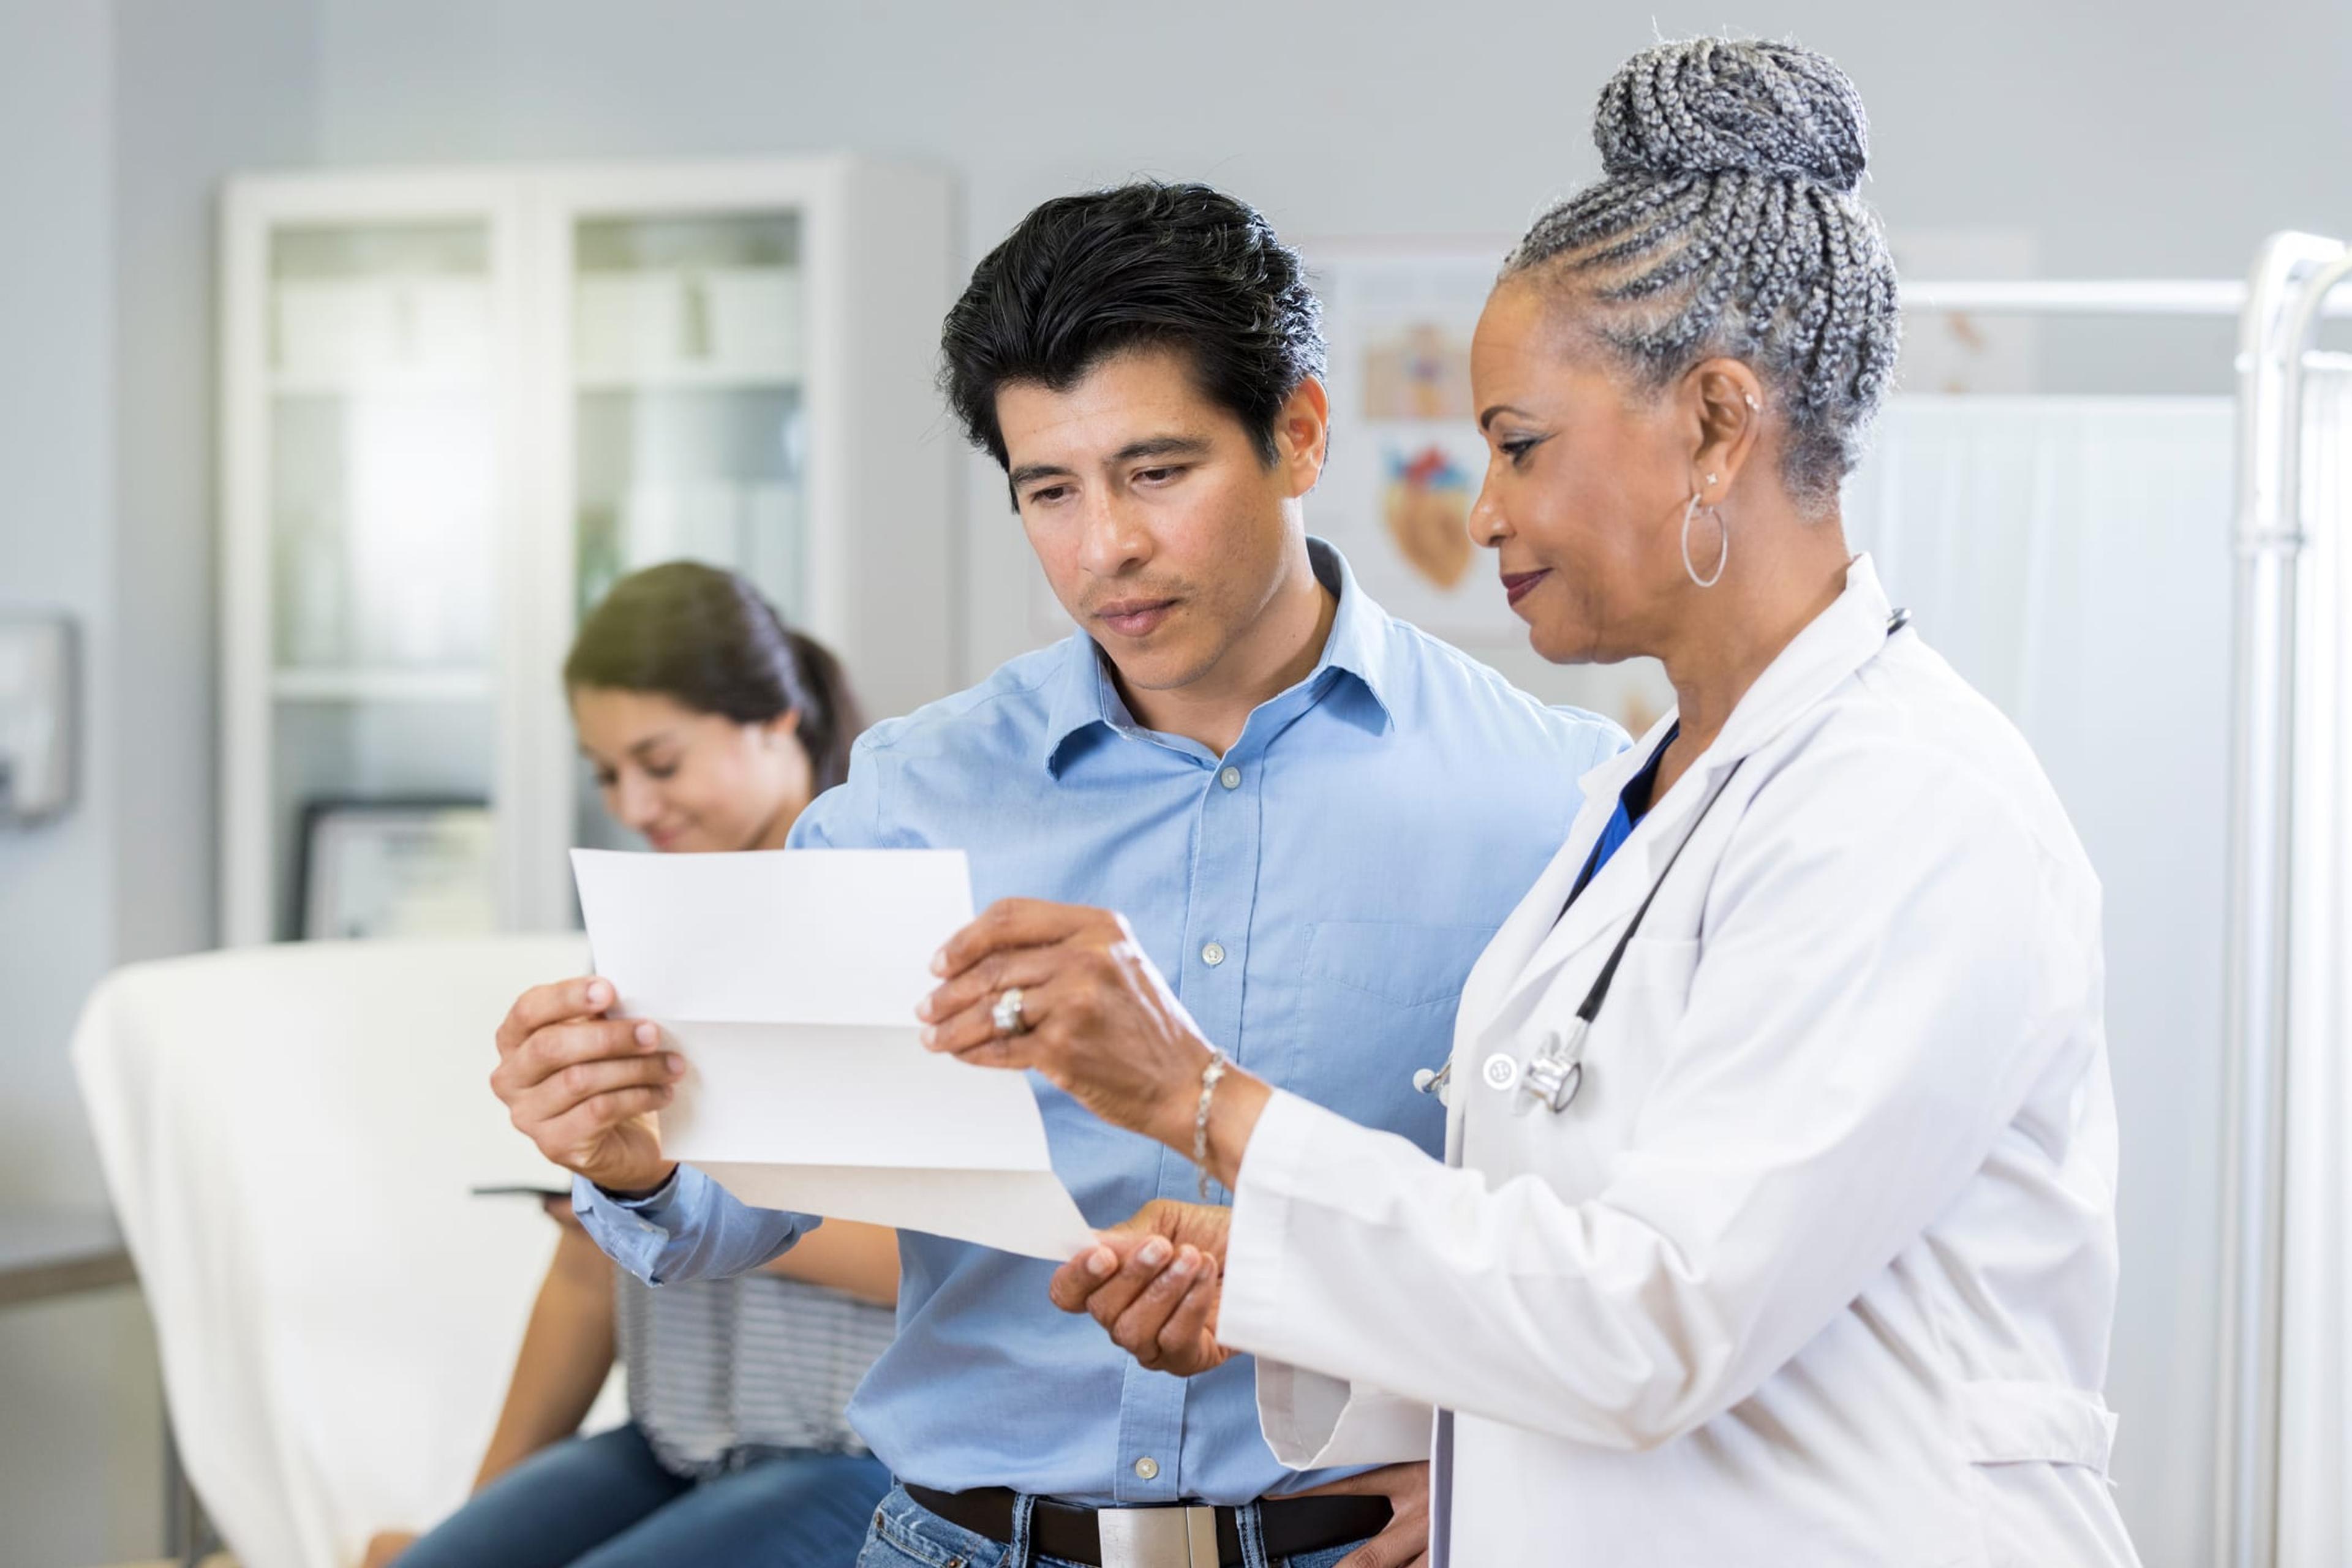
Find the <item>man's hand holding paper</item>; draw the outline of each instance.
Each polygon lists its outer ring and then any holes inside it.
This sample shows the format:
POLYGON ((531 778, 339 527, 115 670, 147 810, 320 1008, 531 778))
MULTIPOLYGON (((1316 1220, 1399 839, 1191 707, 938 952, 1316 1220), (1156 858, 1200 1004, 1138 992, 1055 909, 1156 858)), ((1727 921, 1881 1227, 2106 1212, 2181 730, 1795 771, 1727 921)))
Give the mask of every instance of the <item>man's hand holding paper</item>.
MULTIPOLYGON (((598 970, 629 1019, 567 1024, 573 1050, 611 1047, 625 1060, 637 1048, 628 1020, 650 1020, 688 1068, 661 1118, 659 1136, 601 1121, 593 1105, 547 1119, 543 1151, 587 1155, 598 1169, 659 1184, 673 1161, 692 1164, 753 1206, 895 1225, 1060 1261, 1090 1245, 1092 1234, 1052 1170, 1042 1121, 1025 1080, 978 1071, 921 1049, 914 1007, 931 985, 930 954, 971 916, 969 872, 961 852, 855 850, 664 858, 575 850, 575 868, 598 970)), ((583 1085, 621 1066, 595 1060, 579 1075, 583 1085)), ((570 1166, 611 1190, 614 1183, 576 1163, 570 1166)), ((542 1090, 534 1107, 561 1100, 563 1091, 542 1090)))
POLYGON ((599 977, 582 977, 535 987, 519 998, 496 1035, 499 1061, 490 1083, 516 1125, 547 1159, 617 1194, 650 1190, 666 1182, 676 1163, 665 1157, 653 1114, 669 1104, 687 1065, 675 1052, 664 1051, 659 1028, 649 1023, 605 1016, 615 1001, 612 984, 599 977))

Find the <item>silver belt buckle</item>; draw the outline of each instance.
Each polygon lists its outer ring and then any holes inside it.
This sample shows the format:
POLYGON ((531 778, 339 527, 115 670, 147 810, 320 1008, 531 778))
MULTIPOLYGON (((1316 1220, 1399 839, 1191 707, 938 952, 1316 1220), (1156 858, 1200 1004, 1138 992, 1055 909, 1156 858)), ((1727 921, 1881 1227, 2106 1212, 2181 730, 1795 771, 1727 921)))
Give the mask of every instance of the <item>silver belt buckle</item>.
POLYGON ((1103 1568, 1220 1568, 1215 1509, 1208 1505, 1104 1508, 1097 1512, 1103 1568))

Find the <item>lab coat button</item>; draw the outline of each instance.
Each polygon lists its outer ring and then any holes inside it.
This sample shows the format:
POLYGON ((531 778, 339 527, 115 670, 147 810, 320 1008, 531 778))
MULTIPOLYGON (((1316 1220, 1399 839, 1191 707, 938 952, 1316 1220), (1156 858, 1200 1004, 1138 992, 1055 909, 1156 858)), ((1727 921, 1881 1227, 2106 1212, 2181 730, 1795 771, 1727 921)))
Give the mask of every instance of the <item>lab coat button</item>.
POLYGON ((1519 1073, 1519 1067, 1516 1058, 1507 1053, 1498 1052, 1488 1058, 1483 1066, 1482 1072, 1485 1080, 1490 1088, 1499 1091, 1507 1091, 1516 1086, 1519 1073))

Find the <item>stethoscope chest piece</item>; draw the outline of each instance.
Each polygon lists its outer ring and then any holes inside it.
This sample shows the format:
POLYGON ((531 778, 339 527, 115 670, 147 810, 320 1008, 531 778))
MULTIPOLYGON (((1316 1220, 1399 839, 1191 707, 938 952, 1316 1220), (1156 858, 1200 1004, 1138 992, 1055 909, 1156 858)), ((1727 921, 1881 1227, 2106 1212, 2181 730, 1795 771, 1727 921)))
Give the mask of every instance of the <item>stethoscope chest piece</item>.
POLYGON ((1512 1107, 1515 1114, 1524 1115, 1539 1103, 1556 1114, 1564 1111, 1575 1099, 1582 1083, 1584 1047, 1590 1022, 1581 1016, 1572 1019, 1567 1028, 1548 1037, 1541 1047, 1528 1059, 1523 1071, 1514 1071, 1520 1089, 1512 1107))

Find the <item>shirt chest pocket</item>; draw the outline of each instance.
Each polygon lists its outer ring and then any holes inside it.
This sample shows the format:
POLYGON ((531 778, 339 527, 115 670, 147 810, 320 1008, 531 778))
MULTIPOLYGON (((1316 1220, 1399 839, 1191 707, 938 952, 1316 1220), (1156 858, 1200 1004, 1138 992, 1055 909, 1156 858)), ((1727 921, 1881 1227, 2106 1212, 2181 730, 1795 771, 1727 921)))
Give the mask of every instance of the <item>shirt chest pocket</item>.
POLYGON ((1360 1122, 1406 1133, 1433 1147, 1442 1133, 1442 1110, 1433 1098, 1415 1094, 1410 1084, 1414 1070, 1442 1065, 1451 1046, 1455 1011, 1465 981, 1495 931, 1491 926, 1367 921, 1318 922, 1307 928, 1296 991, 1295 1026, 1286 1033, 1285 1086, 1360 1122))
POLYGON ((1301 983, 1312 1007, 1334 992, 1357 994, 1391 1008, 1419 1008, 1455 1003, 1472 967, 1493 936, 1496 927, 1380 921, 1327 921, 1308 927, 1301 983))

